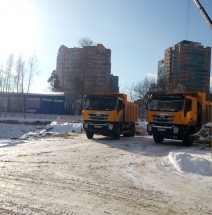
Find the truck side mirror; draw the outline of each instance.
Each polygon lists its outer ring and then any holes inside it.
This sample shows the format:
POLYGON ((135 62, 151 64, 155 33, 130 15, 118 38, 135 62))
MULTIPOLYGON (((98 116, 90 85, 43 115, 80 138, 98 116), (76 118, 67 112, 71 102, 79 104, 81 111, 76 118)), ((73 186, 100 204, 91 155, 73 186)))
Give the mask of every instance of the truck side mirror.
POLYGON ((146 110, 148 110, 148 108, 149 98, 146 102, 146 110))
POLYGON ((146 110, 148 110, 149 103, 151 102, 151 99, 147 99, 146 104, 146 110))

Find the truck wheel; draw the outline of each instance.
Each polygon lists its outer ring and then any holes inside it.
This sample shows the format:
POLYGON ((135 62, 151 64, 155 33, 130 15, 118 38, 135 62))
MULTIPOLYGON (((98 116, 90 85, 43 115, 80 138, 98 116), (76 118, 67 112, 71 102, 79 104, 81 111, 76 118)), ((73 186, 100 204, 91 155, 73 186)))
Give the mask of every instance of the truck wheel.
POLYGON ((129 132, 125 133, 123 133, 123 137, 129 137, 129 132))
POLYGON ((130 136, 134 137, 135 135, 135 123, 133 123, 132 126, 132 135, 130 136))
POLYGON ((129 132, 125 133, 123 133, 123 137, 134 137, 135 133, 135 124, 130 124, 129 128, 129 132))
POLYGON ((128 137, 132 136, 131 126, 129 126, 129 131, 125 133, 123 133, 123 137, 128 137))
POLYGON ((86 131, 86 135, 88 139, 92 139, 94 135, 94 133, 90 131, 86 131))
POLYGON ((164 139, 164 137, 153 134, 153 138, 156 144, 157 143, 162 143, 164 139))
POLYGON ((194 134, 194 133, 192 129, 189 129, 187 135, 186 139, 183 139, 182 141, 184 146, 191 146, 193 143, 194 139, 195 138, 191 136, 194 134))
POLYGON ((119 127, 116 133, 113 133, 114 140, 115 139, 117 140, 120 139, 120 129, 119 127))
POLYGON ((120 133, 114 133, 113 136, 115 140, 116 138, 116 140, 120 139, 120 133))

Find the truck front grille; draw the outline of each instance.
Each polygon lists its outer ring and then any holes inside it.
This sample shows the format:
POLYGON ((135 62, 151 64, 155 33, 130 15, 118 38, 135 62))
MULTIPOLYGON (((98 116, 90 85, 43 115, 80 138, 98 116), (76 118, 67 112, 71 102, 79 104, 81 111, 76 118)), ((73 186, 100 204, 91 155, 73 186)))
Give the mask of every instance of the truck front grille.
POLYGON ((165 123, 172 123, 173 122, 174 116, 170 115, 166 114, 168 115, 157 114, 153 114, 155 115, 152 115, 153 119, 154 122, 165 123))
POLYGON ((109 114, 87 114, 89 115, 89 119, 91 120, 102 121, 107 121, 108 119, 109 114))

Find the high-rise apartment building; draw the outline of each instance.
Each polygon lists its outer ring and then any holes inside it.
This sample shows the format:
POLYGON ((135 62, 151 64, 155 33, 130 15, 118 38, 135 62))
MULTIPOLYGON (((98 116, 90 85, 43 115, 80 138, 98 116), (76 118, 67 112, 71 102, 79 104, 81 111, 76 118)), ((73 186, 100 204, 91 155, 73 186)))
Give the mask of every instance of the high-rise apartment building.
POLYGON ((165 50, 164 65, 164 80, 166 84, 173 83, 177 83, 181 84, 186 87, 186 91, 197 91, 209 93, 210 81, 210 76, 211 54, 211 47, 204 47, 200 43, 184 40, 165 50))
MULTIPOLYGON (((82 75, 82 71, 86 79, 86 85, 93 85, 93 89, 95 88, 96 91, 118 92, 118 77, 111 74, 111 50, 105 48, 102 44, 98 44, 95 46, 85 46, 82 48, 68 48, 63 45, 59 48, 57 58, 57 63, 56 68, 58 76, 60 80, 61 87, 65 90, 69 90, 71 86, 71 80, 75 74, 79 76, 82 75), (86 66, 86 68, 83 69, 83 66, 86 66)), ((90 91, 85 93, 91 93, 90 91)))
POLYGON ((160 60, 158 63, 158 75, 157 78, 158 76, 158 81, 165 79, 164 78, 164 60, 160 60))

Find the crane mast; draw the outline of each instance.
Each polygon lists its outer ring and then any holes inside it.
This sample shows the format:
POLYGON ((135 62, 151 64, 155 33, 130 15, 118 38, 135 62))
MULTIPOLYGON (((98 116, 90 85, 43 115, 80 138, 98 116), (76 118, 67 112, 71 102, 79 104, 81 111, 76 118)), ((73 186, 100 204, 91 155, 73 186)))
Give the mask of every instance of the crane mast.
POLYGON ((212 27, 212 20, 211 19, 201 4, 198 0, 194 0, 195 3, 199 9, 203 16, 209 25, 211 29, 212 27))

